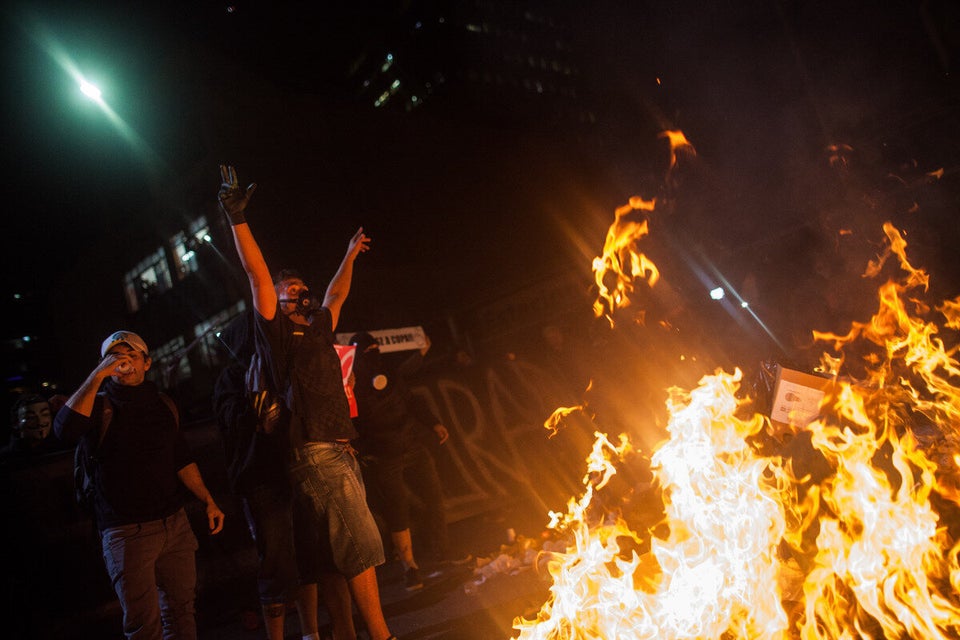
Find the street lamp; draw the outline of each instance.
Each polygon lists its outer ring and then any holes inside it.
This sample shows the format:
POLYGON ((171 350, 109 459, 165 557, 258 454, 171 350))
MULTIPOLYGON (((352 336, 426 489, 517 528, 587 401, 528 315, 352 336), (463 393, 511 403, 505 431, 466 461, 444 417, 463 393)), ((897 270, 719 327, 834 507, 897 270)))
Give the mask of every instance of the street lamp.
POLYGON ((102 95, 100 89, 95 85, 80 77, 79 83, 81 92, 85 95, 97 102, 102 102, 102 95))
POLYGON ((139 134, 122 119, 104 99, 100 88, 84 77, 71 57, 67 54, 54 36, 42 25, 38 23, 24 25, 27 32, 63 71, 75 81, 84 95, 95 102, 111 123, 139 156, 151 174, 156 173, 163 164, 159 157, 139 134))

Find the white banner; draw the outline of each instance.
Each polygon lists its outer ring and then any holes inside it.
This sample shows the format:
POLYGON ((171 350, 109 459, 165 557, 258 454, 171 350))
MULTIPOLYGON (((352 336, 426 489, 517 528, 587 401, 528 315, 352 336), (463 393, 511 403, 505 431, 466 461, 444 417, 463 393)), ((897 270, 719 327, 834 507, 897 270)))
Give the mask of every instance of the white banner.
MULTIPOLYGON (((367 332, 379 342, 381 353, 420 349, 427 345, 425 332, 421 326, 367 331, 367 332)), ((357 332, 336 334, 337 343, 348 344, 350 339, 357 332)))

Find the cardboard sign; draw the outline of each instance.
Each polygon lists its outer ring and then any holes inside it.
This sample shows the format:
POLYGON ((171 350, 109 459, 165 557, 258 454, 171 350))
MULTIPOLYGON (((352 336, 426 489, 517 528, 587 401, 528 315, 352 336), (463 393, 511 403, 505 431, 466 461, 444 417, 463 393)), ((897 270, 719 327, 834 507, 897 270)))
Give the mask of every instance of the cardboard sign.
POLYGON ((352 387, 348 382, 353 369, 356 349, 355 345, 342 345, 336 344, 335 348, 340 359, 342 376, 345 393, 349 402, 351 418, 357 417, 358 413, 356 400, 352 387))
MULTIPOLYGON (((420 349, 427 345, 425 332, 421 326, 368 331, 368 333, 378 341, 381 353, 420 349)), ((353 333, 340 333, 336 335, 337 343, 346 344, 355 333, 353 333)))
POLYGON ((832 381, 831 379, 781 367, 778 367, 777 378, 774 390, 774 399, 772 404, 770 417, 772 421, 788 425, 795 428, 802 428, 820 416, 820 404, 825 395, 825 391, 832 381))

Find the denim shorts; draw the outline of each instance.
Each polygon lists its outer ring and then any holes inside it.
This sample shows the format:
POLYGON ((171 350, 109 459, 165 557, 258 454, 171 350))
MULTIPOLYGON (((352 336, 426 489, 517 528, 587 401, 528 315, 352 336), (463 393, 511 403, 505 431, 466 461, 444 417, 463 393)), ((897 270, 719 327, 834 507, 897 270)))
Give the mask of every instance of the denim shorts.
POLYGON ((383 546, 379 531, 366 501, 366 494, 358 463, 347 443, 333 442, 312 442, 293 450, 290 468, 290 477, 295 490, 308 506, 307 515, 321 532, 326 530, 336 570, 349 580, 370 568, 383 564, 385 560, 383 546))

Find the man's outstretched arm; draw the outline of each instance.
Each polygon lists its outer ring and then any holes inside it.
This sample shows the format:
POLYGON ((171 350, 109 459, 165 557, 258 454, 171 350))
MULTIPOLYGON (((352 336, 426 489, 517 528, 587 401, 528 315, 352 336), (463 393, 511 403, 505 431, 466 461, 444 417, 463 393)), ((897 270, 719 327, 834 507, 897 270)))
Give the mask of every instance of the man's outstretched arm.
POLYGON ((370 238, 363 233, 364 228, 360 227, 350 240, 347 251, 336 273, 329 283, 325 293, 323 304, 330 312, 332 319, 332 328, 336 328, 342 307, 349 293, 352 281, 353 263, 359 253, 369 250, 370 238))
POLYGON ((242 266, 247 274, 250 285, 254 308, 265 319, 272 320, 276 312, 277 298, 268 266, 245 218, 245 211, 251 197, 256 188, 256 183, 251 183, 245 190, 239 186, 237 174, 232 166, 220 165, 221 183, 218 195, 219 206, 230 222, 235 244, 242 266))

